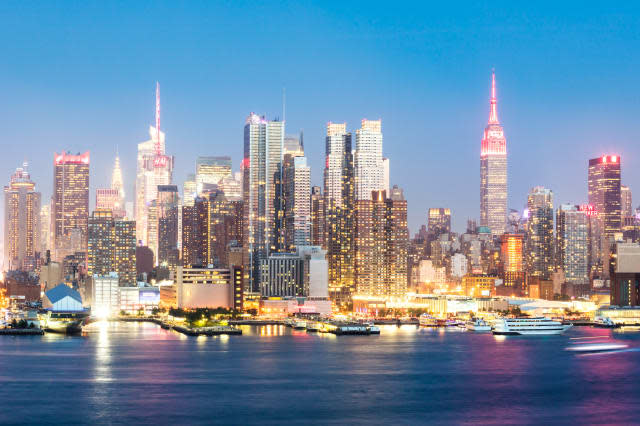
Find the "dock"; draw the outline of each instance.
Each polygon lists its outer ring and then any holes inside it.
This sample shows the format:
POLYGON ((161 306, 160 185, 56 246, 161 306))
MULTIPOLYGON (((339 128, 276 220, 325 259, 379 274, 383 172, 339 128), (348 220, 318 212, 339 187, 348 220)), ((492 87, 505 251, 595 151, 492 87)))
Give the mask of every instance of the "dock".
POLYGON ((181 326, 173 326, 170 328, 185 335, 192 336, 200 336, 202 335, 207 336, 230 335, 242 335, 242 330, 234 327, 226 326, 201 327, 197 328, 192 328, 181 326))
POLYGON ((44 330, 36 328, 17 329, 11 328, 0 329, 0 335, 26 336, 44 335, 44 330))

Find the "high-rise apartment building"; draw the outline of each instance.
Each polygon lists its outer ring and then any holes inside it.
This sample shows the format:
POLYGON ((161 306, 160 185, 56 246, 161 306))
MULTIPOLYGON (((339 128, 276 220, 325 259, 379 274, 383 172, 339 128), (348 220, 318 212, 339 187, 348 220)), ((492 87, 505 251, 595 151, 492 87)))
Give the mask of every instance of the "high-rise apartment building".
POLYGON ((356 130, 356 150, 354 156, 355 184, 355 194, 356 200, 367 200, 371 199, 372 191, 376 191, 383 190, 385 185, 384 172, 384 163, 382 154, 383 138, 381 127, 381 120, 371 120, 363 119, 360 129, 356 130))
POLYGON ((313 186, 311 192, 311 245, 315 246, 319 246, 326 250, 326 245, 325 241, 326 235, 326 218, 325 199, 320 186, 313 186))
POLYGON ((524 234, 503 234, 501 237, 501 276, 504 282, 504 292, 508 294, 525 295, 525 277, 524 244, 524 234))
POLYGON ((602 236, 609 237, 621 231, 621 158, 617 155, 603 155, 605 156, 589 160, 588 177, 588 196, 589 204, 595 208, 602 222, 602 236))
POLYGON ((183 213, 182 251, 183 255, 182 264, 186 267, 203 267, 209 265, 216 267, 226 267, 230 265, 229 253, 232 247, 242 247, 243 241, 243 228, 242 219, 243 205, 242 201, 236 201, 228 200, 222 191, 212 191, 207 197, 197 197, 193 206, 183 206, 183 213))
POLYGON ((157 200, 157 191, 158 185, 171 185, 174 162, 174 157, 165 155, 165 134, 160 129, 160 98, 159 85, 156 85, 156 121, 155 126, 149 126, 149 140, 138 144, 137 167, 135 193, 135 215, 137 226, 137 238, 144 245, 148 245, 148 235, 149 227, 148 223, 149 213, 148 209, 152 201, 157 200))
POLYGON ((550 278, 554 268, 554 248, 553 227, 554 223, 553 218, 553 192, 547 188, 541 187, 534 187, 530 192, 528 196, 528 210, 526 252, 527 271, 530 276, 536 276, 546 280, 550 278))
POLYGON ((159 265, 173 269, 178 266, 180 254, 178 248, 179 235, 178 231, 179 201, 178 189, 176 185, 158 185, 158 197, 156 201, 157 213, 157 222, 153 225, 157 226, 157 251, 154 251, 159 265))
POLYGON ((232 176, 231 170, 232 164, 231 158, 227 156, 201 156, 196 158, 196 173, 195 177, 196 183, 196 189, 198 194, 202 194, 207 189, 211 189, 218 185, 221 180, 232 176))
POLYGON ((436 235, 439 235, 451 232, 451 212, 449 208, 429 208, 427 220, 428 224, 428 231, 436 235))
POLYGON ((577 206, 569 204, 564 204, 558 207, 556 218, 556 239, 557 267, 564 272, 565 281, 569 283, 580 285, 588 284, 589 280, 589 218, 586 211, 582 210, 577 206))
POLYGON ((54 179, 52 203, 52 221, 53 239, 56 255, 56 260, 61 261, 67 255, 79 251, 86 251, 89 204, 89 169, 90 157, 89 152, 75 155, 63 152, 54 154, 54 179))
POLYGON ((495 76, 493 72, 490 105, 490 113, 488 123, 485 129, 481 145, 480 178, 480 226, 487 226, 493 235, 501 235, 505 230, 507 211, 507 156, 506 141, 503 128, 498 120, 495 76))
POLYGON ((311 186, 310 182, 311 178, 310 168, 307 163, 307 158, 303 156, 293 156, 286 153, 284 162, 283 173, 284 177, 283 182, 284 204, 284 246, 286 250, 290 252, 294 251, 296 247, 310 245, 311 241, 311 186))
POLYGON ((261 262, 268 255, 271 244, 275 237, 276 187, 277 172, 282 173, 283 151, 285 123, 281 121, 268 121, 252 112, 247 119, 244 129, 243 189, 244 215, 245 272, 247 276, 247 290, 255 292, 259 291, 260 277, 259 271, 261 262))
POLYGON ((208 263, 208 201, 204 198, 196 197, 193 206, 183 205, 182 210, 182 263, 184 267, 206 267, 208 263))
POLYGON ((366 296, 401 297, 406 294, 408 279, 408 248, 409 240, 407 224, 407 204, 401 189, 394 185, 388 199, 384 191, 373 191, 370 200, 356 200, 355 217, 355 284, 357 294, 366 296))
POLYGON ((41 194, 35 191, 35 183, 31 180, 26 163, 21 168, 17 168, 15 172, 11 177, 9 185, 4 187, 5 201, 4 246, 4 270, 33 270, 36 263, 35 258, 40 251, 41 243, 41 238, 40 234, 41 220, 40 214, 41 194))
POLYGON ((109 210, 104 210, 95 210, 89 219, 88 230, 89 234, 87 260, 87 272, 89 276, 107 276, 113 272, 117 273, 121 284, 136 284, 136 222, 128 221, 114 218, 113 213, 109 210))
POLYGON ((354 164, 352 149, 352 135, 346 132, 346 123, 329 123, 327 124, 326 147, 326 158, 324 174, 324 193, 327 258, 329 266, 329 292, 332 299, 339 307, 344 308, 348 306, 355 289, 354 272, 355 252, 354 247, 355 225, 354 219, 355 197, 354 164))

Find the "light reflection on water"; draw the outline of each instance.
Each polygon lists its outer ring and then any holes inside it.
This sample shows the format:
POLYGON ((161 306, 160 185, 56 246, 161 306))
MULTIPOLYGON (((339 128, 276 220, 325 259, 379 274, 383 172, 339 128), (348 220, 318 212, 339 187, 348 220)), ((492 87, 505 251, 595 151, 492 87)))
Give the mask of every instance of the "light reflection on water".
POLYGON ((483 422, 496 423, 585 423, 589 422, 632 423, 637 420, 640 367, 640 333, 607 333, 608 337, 624 341, 632 348, 628 351, 583 358, 564 350, 573 336, 592 336, 596 329, 574 327, 568 336, 494 336, 489 333, 471 333, 450 329, 429 329, 412 326, 381 326, 380 336, 339 336, 295 330, 282 326, 243 327, 243 336, 190 337, 146 323, 99 322, 87 327, 85 335, 72 337, 50 334, 40 337, 0 337, 0 401, 14 410, 0 410, 0 423, 20 422, 27 417, 45 423, 159 422, 164 423, 254 423, 259 422, 376 423, 439 421, 443 423, 483 422), (38 395, 38 404, 22 404, 34 395, 38 395))

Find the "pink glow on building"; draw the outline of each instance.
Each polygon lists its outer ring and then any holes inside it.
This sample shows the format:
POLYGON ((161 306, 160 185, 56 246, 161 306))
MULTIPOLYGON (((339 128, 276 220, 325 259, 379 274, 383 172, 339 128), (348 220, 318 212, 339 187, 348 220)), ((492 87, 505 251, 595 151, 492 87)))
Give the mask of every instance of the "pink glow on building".
POLYGON ((89 164, 90 160, 90 155, 89 151, 82 154, 74 155, 67 153, 63 152, 59 154, 54 152, 54 164, 89 164))

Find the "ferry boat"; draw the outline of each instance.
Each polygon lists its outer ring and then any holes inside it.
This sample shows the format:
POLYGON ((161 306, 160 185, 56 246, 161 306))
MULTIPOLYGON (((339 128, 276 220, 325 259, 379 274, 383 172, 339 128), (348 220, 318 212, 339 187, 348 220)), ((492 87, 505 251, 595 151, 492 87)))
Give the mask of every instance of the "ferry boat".
POLYGON ((380 334, 380 328, 377 326, 372 322, 370 323, 369 323, 364 324, 368 327, 370 334, 380 334))
POLYGON ((438 321, 438 319, 428 314, 422 314, 419 318, 419 324, 420 326, 429 327, 437 327, 439 326, 438 321))
POLYGON ((491 331, 491 325, 484 320, 482 319, 474 319, 467 321, 465 324, 466 329, 470 331, 479 332, 487 332, 491 331))
POLYGON ((295 322, 294 320, 293 327, 294 329, 299 330, 305 329, 307 325, 306 321, 300 320, 296 320, 295 322))
POLYGON ((63 312, 48 311, 40 317, 45 331, 69 334, 79 334, 82 330, 83 325, 89 316, 88 312, 81 311, 63 312))
POLYGON ((545 317, 535 317, 531 318, 501 318, 496 321, 492 330, 493 334, 498 335, 546 335, 561 334, 573 326, 571 324, 565 325, 558 321, 555 321, 545 317))

